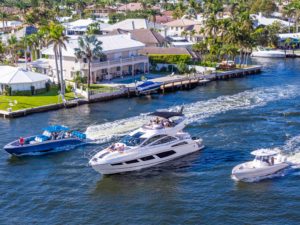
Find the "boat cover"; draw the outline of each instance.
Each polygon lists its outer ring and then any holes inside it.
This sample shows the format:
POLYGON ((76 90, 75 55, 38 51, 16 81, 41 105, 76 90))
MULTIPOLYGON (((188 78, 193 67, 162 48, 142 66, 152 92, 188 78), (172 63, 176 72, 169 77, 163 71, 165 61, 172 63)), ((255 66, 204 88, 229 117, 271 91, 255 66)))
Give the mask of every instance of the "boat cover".
POLYGON ((156 111, 158 112, 154 112, 150 114, 150 116, 154 116, 161 117, 166 119, 170 119, 169 118, 178 116, 181 117, 185 115, 181 112, 174 112, 164 111, 166 112, 160 111, 156 111))
POLYGON ((50 126, 46 128, 44 128, 44 130, 50 132, 50 133, 57 132, 68 131, 69 129, 70 128, 60 125, 54 125, 50 126))
POLYGON ((73 130, 72 135, 80 139, 86 139, 86 134, 82 133, 78 131, 74 131, 73 130))

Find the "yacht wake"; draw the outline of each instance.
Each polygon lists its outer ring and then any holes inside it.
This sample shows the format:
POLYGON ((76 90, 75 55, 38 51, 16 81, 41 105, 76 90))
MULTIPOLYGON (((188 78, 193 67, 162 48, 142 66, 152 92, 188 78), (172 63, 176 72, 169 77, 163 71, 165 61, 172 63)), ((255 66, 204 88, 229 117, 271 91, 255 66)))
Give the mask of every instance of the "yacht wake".
MULTIPOLYGON (((212 116, 216 114, 223 113, 231 110, 250 109, 256 107, 262 106, 270 102, 285 99, 293 98, 299 95, 298 87, 294 85, 289 85, 287 86, 278 86, 267 88, 258 88, 246 91, 233 95, 223 96, 205 101, 199 101, 185 105, 185 109, 184 112, 188 120, 188 123, 197 122, 201 120, 212 116)), ((141 126, 148 121, 145 114, 128 118, 93 126, 88 127, 86 133, 88 138, 95 140, 98 140, 98 143, 104 143, 110 141, 114 137, 121 136, 141 126)), ((175 110, 180 106, 176 106, 164 110, 175 110)))

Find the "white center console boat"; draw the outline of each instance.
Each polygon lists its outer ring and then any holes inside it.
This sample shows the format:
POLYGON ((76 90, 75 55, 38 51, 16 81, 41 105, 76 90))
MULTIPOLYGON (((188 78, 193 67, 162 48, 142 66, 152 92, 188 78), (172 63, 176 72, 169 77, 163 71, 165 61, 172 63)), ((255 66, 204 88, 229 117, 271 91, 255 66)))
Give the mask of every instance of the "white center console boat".
POLYGON ((243 181, 259 179, 261 179, 268 176, 276 173, 288 167, 289 165, 286 161, 286 157, 282 156, 279 151, 275 150, 263 149, 262 149, 254 151, 250 153, 255 156, 255 159, 252 161, 240 164, 233 168, 232 173, 232 177, 234 180, 243 181))
POLYGON ((183 131, 185 124, 185 118, 181 111, 179 112, 155 112, 151 114, 155 119, 149 121, 149 123, 127 135, 119 142, 112 145, 105 149, 98 152, 90 159, 89 163, 93 168, 93 169, 102 174, 112 174, 138 170, 149 167, 175 159, 194 152, 198 151, 204 147, 201 139, 195 140, 187 133, 183 131))

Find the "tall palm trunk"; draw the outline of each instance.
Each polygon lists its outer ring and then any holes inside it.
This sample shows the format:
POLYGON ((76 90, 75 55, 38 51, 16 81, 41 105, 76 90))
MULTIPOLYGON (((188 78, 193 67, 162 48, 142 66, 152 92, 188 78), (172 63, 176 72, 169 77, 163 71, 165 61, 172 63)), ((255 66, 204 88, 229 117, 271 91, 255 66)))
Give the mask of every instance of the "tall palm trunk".
POLYGON ((59 87, 60 85, 60 77, 59 72, 58 57, 58 53, 57 49, 54 49, 55 59, 56 70, 57 76, 57 80, 59 87))
POLYGON ((62 53, 62 49, 60 45, 59 48, 59 55, 60 63, 60 67, 61 75, 60 73, 61 87, 61 93, 63 96, 64 98, 65 92, 64 78, 63 73, 63 62, 62 53))
POLYGON ((90 84, 91 70, 91 61, 92 60, 88 59, 88 75, 87 79, 88 87, 87 94, 88 92, 88 102, 90 99, 90 84))

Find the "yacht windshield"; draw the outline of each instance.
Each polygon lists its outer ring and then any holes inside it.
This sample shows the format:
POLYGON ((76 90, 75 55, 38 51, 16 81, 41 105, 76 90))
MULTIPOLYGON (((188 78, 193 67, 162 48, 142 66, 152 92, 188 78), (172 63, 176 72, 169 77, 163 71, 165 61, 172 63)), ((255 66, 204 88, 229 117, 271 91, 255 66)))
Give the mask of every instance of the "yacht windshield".
POLYGON ((138 132, 132 135, 133 136, 129 135, 126 135, 121 141, 121 143, 123 143, 128 146, 137 146, 141 144, 145 139, 146 138, 139 138, 145 133, 141 132, 138 132))

